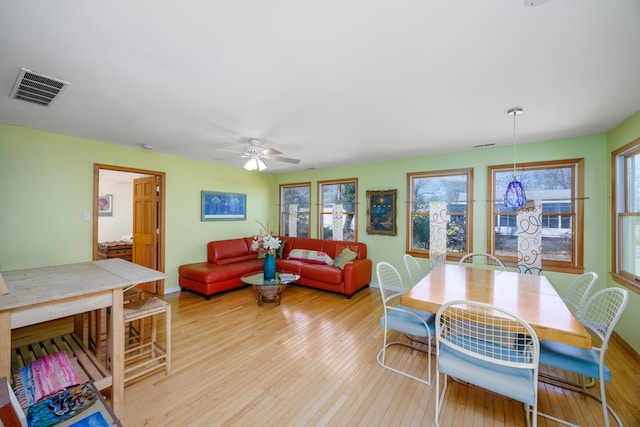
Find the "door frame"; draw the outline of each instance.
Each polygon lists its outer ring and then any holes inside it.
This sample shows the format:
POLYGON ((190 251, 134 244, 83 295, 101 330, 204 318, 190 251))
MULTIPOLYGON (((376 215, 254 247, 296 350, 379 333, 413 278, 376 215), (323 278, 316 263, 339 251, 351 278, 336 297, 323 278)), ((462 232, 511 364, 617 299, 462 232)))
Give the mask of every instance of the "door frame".
MULTIPOLYGON (((157 226, 158 230, 158 240, 157 267, 158 271, 165 272, 165 201, 166 173, 163 172, 113 165, 94 163, 94 186, 92 206, 93 206, 93 241, 92 245, 93 249, 92 260, 98 260, 98 207, 96 202, 99 195, 99 184, 100 170, 109 170, 113 171, 134 173, 155 176, 159 185, 158 198, 158 212, 157 214, 158 222, 157 226)), ((157 291, 160 296, 164 295, 164 281, 159 281, 157 291)))

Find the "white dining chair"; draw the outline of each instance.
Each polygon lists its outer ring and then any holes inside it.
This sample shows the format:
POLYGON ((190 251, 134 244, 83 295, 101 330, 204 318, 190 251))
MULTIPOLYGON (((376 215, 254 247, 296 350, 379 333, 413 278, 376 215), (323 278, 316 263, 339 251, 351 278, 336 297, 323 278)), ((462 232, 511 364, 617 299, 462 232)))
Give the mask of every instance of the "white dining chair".
MULTIPOLYGON (((559 381, 561 385, 576 386, 584 393, 600 401, 602 405, 604 425, 608 427, 610 423, 608 412, 612 414, 619 426, 623 426, 620 419, 612 408, 607 404, 605 383, 611 381, 611 373, 605 362, 605 356, 609 340, 616 324, 628 302, 628 292, 624 289, 615 287, 601 290, 590 297, 585 304, 582 312, 578 319, 599 342, 590 349, 586 349, 547 340, 542 341, 540 345, 540 364, 575 373, 579 375, 580 383, 572 384, 565 381, 559 381), (593 378, 600 382, 600 393, 599 397, 587 391, 583 381, 583 377, 593 378)), ((542 380, 549 379, 545 374, 542 380)), ((556 380, 551 383, 558 384, 556 380)), ((557 378, 551 377, 552 380, 557 378)))
POLYGON ((425 275, 417 259, 412 256, 406 253, 403 258, 404 258, 404 263, 408 272, 412 286, 422 279, 425 275))
POLYGON ((377 361, 380 366, 425 384, 431 385, 431 338, 435 332, 434 319, 434 313, 425 312, 407 307, 398 304, 398 298, 404 293, 402 279, 397 269, 387 262, 379 262, 376 267, 377 277, 384 311, 384 315, 380 319, 380 325, 384 330, 383 346, 377 354, 377 361), (395 345, 401 345, 427 354, 427 380, 387 364, 386 356, 387 348, 395 345), (400 341, 390 341, 388 337, 390 331, 396 331, 400 333, 400 341), (404 337, 419 337, 425 339, 419 342, 410 339, 403 341, 404 337))
POLYGON ((570 310, 578 317, 580 317, 584 306, 589 297, 589 292, 598 279, 598 274, 594 272, 587 272, 575 278, 570 284, 563 300, 570 310))
POLYGON ((524 403, 527 426, 537 426, 538 404, 538 371, 539 341, 533 328, 525 321, 516 315, 494 305, 470 300, 457 300, 443 304, 437 313, 435 318, 437 351, 436 361, 435 424, 439 426, 439 420, 447 390, 449 377, 482 387, 493 392, 524 403), (515 345, 507 338, 513 334, 525 338, 515 345), (443 378, 442 391, 439 383, 441 374, 443 378))
POLYGON ((495 256, 491 254, 487 253, 476 252, 472 252, 467 254, 460 259, 458 264, 461 266, 472 266, 476 268, 492 268, 501 270, 506 272, 506 268, 502 261, 495 256))

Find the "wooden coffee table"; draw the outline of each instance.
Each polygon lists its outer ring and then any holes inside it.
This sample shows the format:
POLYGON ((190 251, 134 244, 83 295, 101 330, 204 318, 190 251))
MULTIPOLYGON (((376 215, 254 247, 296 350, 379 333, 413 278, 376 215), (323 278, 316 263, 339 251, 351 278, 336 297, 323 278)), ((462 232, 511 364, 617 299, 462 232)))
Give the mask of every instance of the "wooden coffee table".
POLYGON ((258 297, 258 306, 262 306, 264 302, 274 302, 276 306, 280 304, 282 293, 288 284, 294 282, 300 278, 300 276, 293 273, 282 271, 277 271, 275 279, 266 281, 264 279, 263 272, 249 273, 242 276, 241 279, 244 283, 252 285, 258 297))

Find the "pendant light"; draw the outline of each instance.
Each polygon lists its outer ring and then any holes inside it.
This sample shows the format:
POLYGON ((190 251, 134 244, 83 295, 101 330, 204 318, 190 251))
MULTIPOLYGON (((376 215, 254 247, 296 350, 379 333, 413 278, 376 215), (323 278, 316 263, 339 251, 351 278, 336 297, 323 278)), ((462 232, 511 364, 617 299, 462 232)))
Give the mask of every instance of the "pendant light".
POLYGON ((507 207, 522 207, 526 205, 526 196, 525 191, 521 183, 516 179, 516 116, 522 114, 523 110, 520 108, 513 108, 507 111, 507 114, 513 116, 513 144, 514 158, 513 177, 506 190, 504 196, 504 205, 507 207))

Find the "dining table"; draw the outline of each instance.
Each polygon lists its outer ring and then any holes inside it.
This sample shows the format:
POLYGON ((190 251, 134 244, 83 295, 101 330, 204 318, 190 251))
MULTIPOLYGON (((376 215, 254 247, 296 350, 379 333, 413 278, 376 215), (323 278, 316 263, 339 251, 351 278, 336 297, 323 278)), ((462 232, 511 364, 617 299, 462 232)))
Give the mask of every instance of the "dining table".
POLYGON ((525 274, 494 269, 443 263, 431 271, 400 297, 400 304, 411 308, 434 313, 445 303, 456 300, 473 300, 498 306, 520 317, 531 325, 539 339, 550 340, 584 348, 592 348, 592 339, 588 332, 569 309, 554 287, 545 276, 525 274))
POLYGON ((143 283, 166 279, 165 273, 132 263, 119 258, 7 271, 1 272, 8 293, 0 295, 0 375, 11 379, 11 330, 69 316, 80 315, 89 311, 105 308, 111 308, 111 332, 109 338, 112 350, 111 377, 111 408, 117 414, 124 404, 124 355, 125 347, 123 300, 124 289, 143 283))

